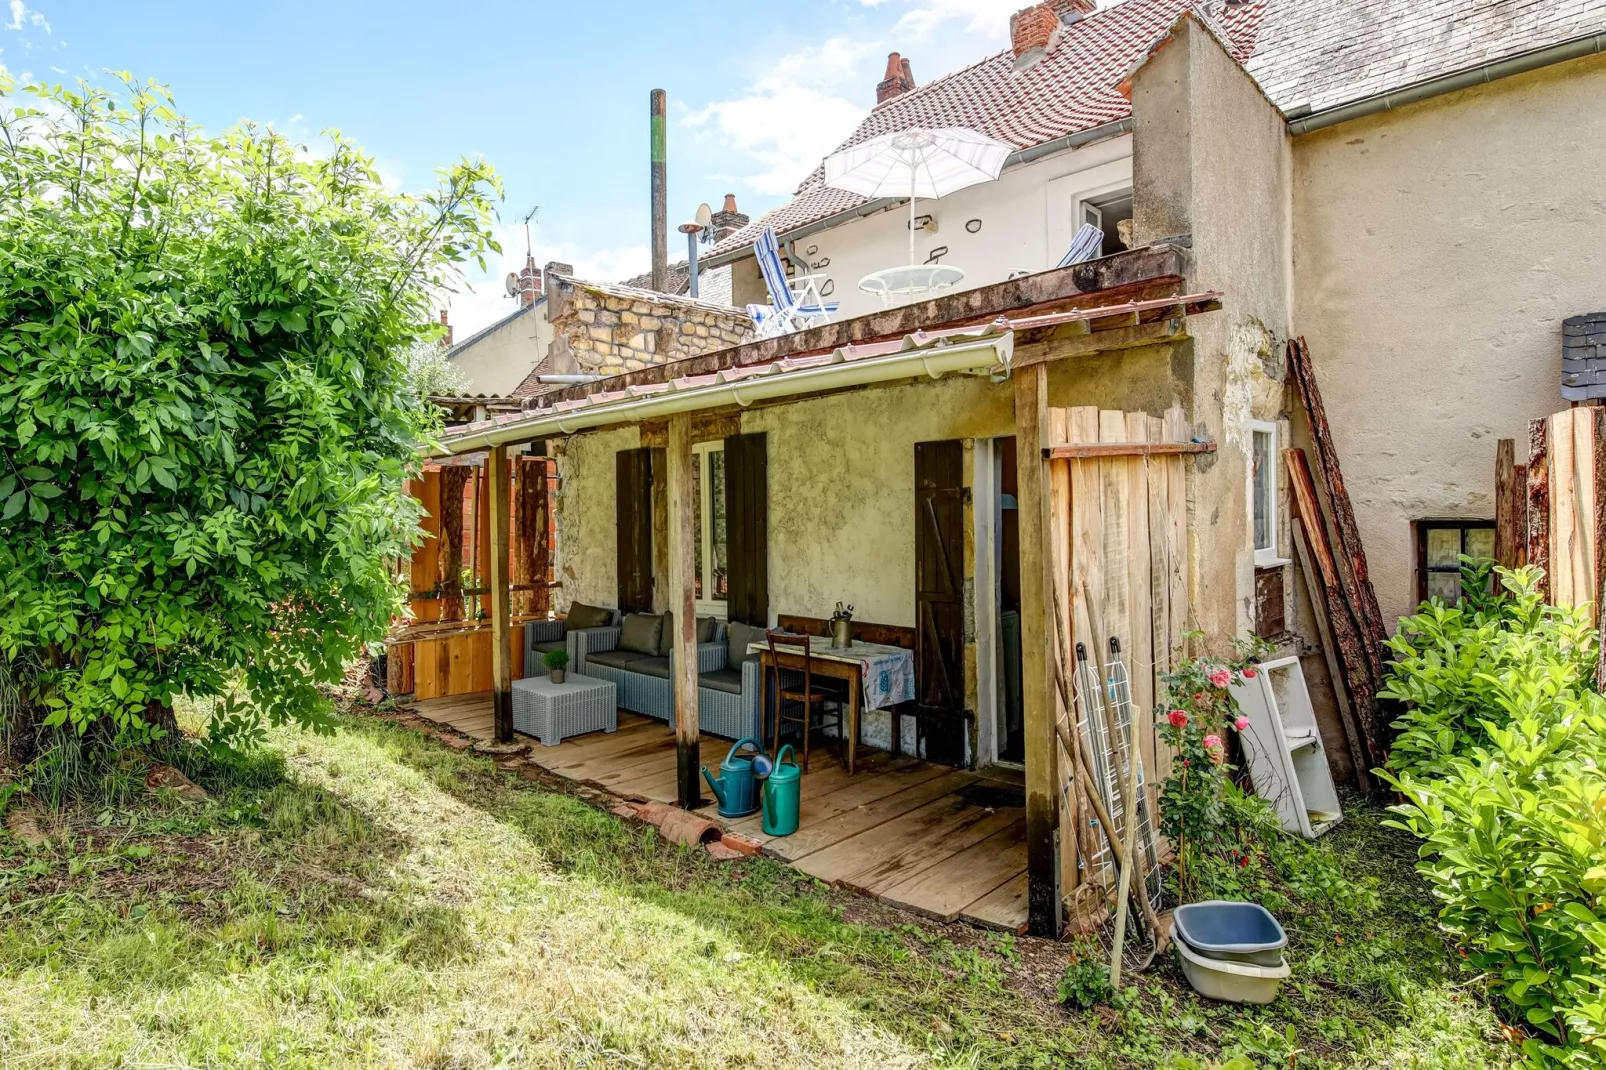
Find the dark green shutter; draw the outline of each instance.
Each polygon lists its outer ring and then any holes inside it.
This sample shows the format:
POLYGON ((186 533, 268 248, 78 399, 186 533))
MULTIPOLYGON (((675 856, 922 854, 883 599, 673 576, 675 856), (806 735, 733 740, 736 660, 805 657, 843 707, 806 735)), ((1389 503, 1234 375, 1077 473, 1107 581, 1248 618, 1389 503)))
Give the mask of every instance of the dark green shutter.
POLYGON ((730 436, 724 439, 728 586, 727 597, 727 615, 729 620, 761 627, 768 625, 767 555, 767 460, 766 437, 763 433, 730 436))
POLYGON ((650 612, 652 608, 652 552, 651 449, 620 450, 616 456, 617 564, 618 600, 620 612, 650 612))
POLYGON ((963 679, 964 615, 963 537, 966 490, 963 484, 963 446, 958 440, 915 443, 916 663, 916 701, 922 711, 918 721, 928 760, 959 765, 964 759, 963 679))

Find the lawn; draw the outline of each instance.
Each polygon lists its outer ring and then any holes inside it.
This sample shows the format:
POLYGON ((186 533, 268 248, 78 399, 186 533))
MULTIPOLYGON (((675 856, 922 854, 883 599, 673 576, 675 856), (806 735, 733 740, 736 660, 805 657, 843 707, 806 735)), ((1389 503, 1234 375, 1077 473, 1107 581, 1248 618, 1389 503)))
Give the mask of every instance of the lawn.
POLYGON ((1270 1009, 1248 1011, 1195 1001, 1171 963, 1159 964, 1111 1007, 1071 1012, 1055 1002, 1064 946, 927 922, 821 886, 763 858, 725 865, 677 847, 529 769, 509 771, 378 716, 344 715, 332 737, 284 727, 251 759, 192 767, 211 800, 145 799, 135 808, 75 808, 44 820, 53 842, 33 849, 0 835, 0 1065, 7 1067, 495 1067, 1173 1067, 1247 1066, 1455 1068, 1506 1066, 1497 1024, 1437 938, 1426 892, 1410 873, 1414 844, 1361 806, 1330 840, 1349 881, 1376 890, 1375 909, 1359 924, 1313 906, 1291 911, 1296 981, 1270 1009))

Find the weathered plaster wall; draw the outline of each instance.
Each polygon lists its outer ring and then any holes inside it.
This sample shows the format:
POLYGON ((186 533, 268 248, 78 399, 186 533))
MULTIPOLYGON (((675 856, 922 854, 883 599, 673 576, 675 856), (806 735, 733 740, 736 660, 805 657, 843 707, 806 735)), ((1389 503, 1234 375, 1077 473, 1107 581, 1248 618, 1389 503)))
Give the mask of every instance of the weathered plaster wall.
POLYGON ((467 393, 507 396, 546 355, 552 335, 546 316, 546 303, 538 301, 519 315, 511 316, 488 329, 486 333, 454 354, 452 362, 468 379, 467 393))
POLYGON ((1496 439, 1516 438, 1520 461, 1527 451, 1526 421, 1566 407, 1559 394, 1561 319, 1606 308, 1606 169, 1599 162, 1606 131, 1606 58, 1592 56, 1303 136, 1294 142, 1295 326, 1308 340, 1385 620, 1409 611, 1414 597, 1412 521, 1429 517, 1491 518, 1496 439))
POLYGON ((1219 451, 1190 465, 1191 610, 1194 623, 1215 646, 1253 626, 1254 571, 1248 495, 1250 419, 1276 420, 1283 409, 1282 348, 1290 322, 1288 280, 1290 152, 1285 122, 1210 32, 1184 18, 1174 35, 1133 77, 1135 238, 1139 244, 1181 235, 1191 235, 1195 268, 1190 287, 1223 291, 1222 311, 1191 319, 1192 416, 1197 434, 1217 440, 1219 451))
POLYGON ((637 448, 641 439, 637 428, 629 427, 574 436, 553 442, 559 476, 555 518, 557 539, 554 575, 562 585, 554 601, 561 612, 573 601, 616 609, 618 603, 617 558, 616 455, 620 450, 637 448))

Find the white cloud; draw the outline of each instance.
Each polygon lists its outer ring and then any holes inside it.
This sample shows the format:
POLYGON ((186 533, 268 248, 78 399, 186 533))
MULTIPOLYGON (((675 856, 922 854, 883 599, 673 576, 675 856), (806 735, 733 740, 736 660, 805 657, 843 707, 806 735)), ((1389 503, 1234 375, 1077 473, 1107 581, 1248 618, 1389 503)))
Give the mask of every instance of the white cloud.
MULTIPOLYGON (((960 34, 978 43, 995 44, 1007 39, 1010 16, 1025 5, 1021 0, 902 0, 908 10, 901 15, 894 29, 895 36, 918 43, 931 42, 939 28, 949 35, 960 34)), ((863 0, 868 6, 878 6, 887 0, 863 0)))
POLYGON ((51 27, 41 12, 26 7, 23 0, 9 0, 10 23, 5 24, 4 29, 11 31, 21 31, 30 26, 40 27, 48 35, 51 31, 51 27))
POLYGON ((699 131, 699 135, 747 159, 753 169, 733 179, 764 196, 787 196, 808 173, 855 128, 867 112, 868 88, 874 84, 877 44, 838 37, 784 56, 769 65, 764 75, 735 97, 713 102, 684 116, 682 125, 699 131))

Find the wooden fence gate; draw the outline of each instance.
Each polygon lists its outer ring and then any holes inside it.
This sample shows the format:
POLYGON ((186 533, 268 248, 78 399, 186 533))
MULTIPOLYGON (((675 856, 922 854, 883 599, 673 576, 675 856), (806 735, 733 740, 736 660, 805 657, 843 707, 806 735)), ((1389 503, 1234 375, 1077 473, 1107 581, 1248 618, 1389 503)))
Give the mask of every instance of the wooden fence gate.
MULTIPOLYGON (((413 693, 418 700, 487 691, 492 688, 490 605, 490 512, 487 502, 489 465, 471 455, 452 463, 427 465, 420 479, 409 481, 409 491, 426 509, 420 524, 427 538, 400 568, 409 585, 410 621, 399 621, 388 642, 387 689, 392 694, 413 693)), ((555 478, 547 458, 515 456, 509 459, 510 500, 509 567, 512 635, 511 650, 513 679, 523 676, 522 623, 546 617, 550 602, 552 521, 550 486, 555 478)))
POLYGON ((1048 411, 1049 499, 1059 687, 1057 746, 1060 817, 1061 893, 1072 906, 1071 926, 1095 925, 1113 891, 1115 870, 1101 823, 1113 834, 1124 828, 1130 808, 1123 804, 1127 725, 1136 723, 1145 779, 1136 810, 1147 829, 1138 842, 1151 844, 1145 869, 1157 870, 1156 785, 1168 774, 1171 757, 1155 730, 1154 709, 1162 690, 1161 675, 1170 671, 1181 653, 1187 605, 1186 456, 1215 449, 1211 444, 1191 443, 1183 410, 1175 407, 1162 416, 1078 407, 1048 411), (1103 690, 1092 704, 1092 689, 1103 690))

